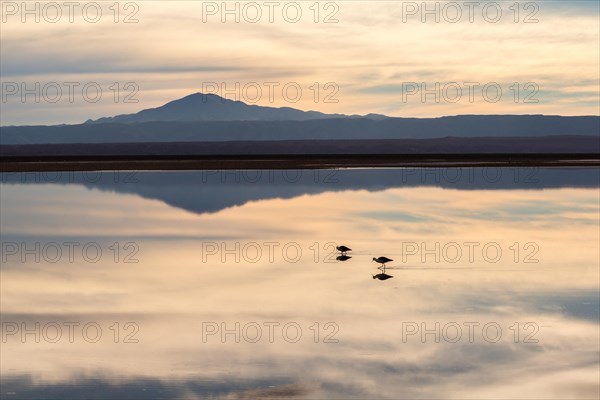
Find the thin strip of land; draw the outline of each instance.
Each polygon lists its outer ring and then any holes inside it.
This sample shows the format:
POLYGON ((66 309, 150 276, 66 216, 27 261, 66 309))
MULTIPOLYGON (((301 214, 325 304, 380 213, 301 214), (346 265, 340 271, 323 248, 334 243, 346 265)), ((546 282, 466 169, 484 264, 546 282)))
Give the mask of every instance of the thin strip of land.
POLYGON ((377 167, 441 167, 530 166, 600 166, 600 138, 592 136, 569 136, 543 137, 457 138, 382 140, 264 141, 139 143, 57 144, 0 145, 0 172, 97 170, 192 170, 215 169, 299 169, 377 167))
POLYGON ((69 171, 149 170, 214 170, 255 169, 305 169, 418 167, 437 168, 460 167, 521 167, 525 166, 552 167, 600 167, 600 157, 596 154, 460 154, 398 155, 345 155, 334 154, 330 155, 278 155, 232 156, 182 156, 178 157, 162 156, 111 156, 103 157, 99 156, 25 157, 3 158, 0 162, 0 172, 69 171))

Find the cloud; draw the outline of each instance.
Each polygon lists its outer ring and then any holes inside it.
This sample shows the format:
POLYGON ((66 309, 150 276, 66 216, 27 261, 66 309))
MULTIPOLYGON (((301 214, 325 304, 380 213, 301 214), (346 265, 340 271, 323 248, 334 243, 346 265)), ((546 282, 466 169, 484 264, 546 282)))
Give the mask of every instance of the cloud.
MULTIPOLYGON (((96 80, 109 76, 114 81, 139 80, 141 101, 136 109, 154 106, 198 91, 202 82, 246 83, 256 81, 298 82, 307 87, 316 83, 336 82, 340 89, 337 103, 315 103, 312 95, 305 96, 297 103, 289 104, 279 92, 275 105, 342 113, 383 112, 397 116, 434 116, 469 113, 537 113, 574 115, 597 114, 598 42, 597 8, 587 2, 565 5, 549 2, 539 3, 538 23, 513 23, 514 11, 504 2, 503 19, 497 23, 487 23, 477 9, 475 21, 421 23, 419 14, 403 22, 403 3, 377 2, 333 2, 338 9, 320 9, 319 16, 303 2, 302 19, 296 23, 286 22, 278 8, 272 23, 264 19, 257 23, 222 21, 220 13, 203 21, 201 3, 139 3, 138 22, 133 24, 113 23, 110 17, 92 25, 79 18, 74 22, 23 24, 13 18, 3 25, 1 57, 2 80, 96 80), (540 104, 502 103, 399 103, 397 86, 406 80, 434 82, 499 82, 503 85, 532 82, 539 84, 540 104), (314 18, 321 20, 332 12, 338 23, 315 23, 314 18), (576 91, 567 88, 590 81, 589 88, 576 91)), ((123 104, 103 104, 101 108, 80 101, 65 107, 15 102, 3 117, 3 124, 58 122, 78 122, 91 118, 135 111, 135 107, 123 104)), ((520 10, 519 19, 528 14, 528 10, 520 10)), ((113 16, 106 7, 106 16, 113 16)))

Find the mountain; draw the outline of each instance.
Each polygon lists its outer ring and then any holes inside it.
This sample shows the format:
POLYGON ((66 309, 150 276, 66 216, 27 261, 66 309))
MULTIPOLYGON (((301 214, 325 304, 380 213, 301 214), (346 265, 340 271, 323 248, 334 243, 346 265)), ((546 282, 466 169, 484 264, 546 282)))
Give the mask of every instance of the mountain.
MULTIPOLYGON (((127 114, 86 121, 86 124, 119 123, 128 124, 160 121, 169 122, 214 121, 300 121, 330 118, 353 118, 360 117, 355 115, 351 116, 339 114, 326 114, 315 111, 304 111, 288 107, 279 108, 249 105, 240 101, 235 101, 212 94, 196 93, 168 103, 158 108, 146 109, 134 114, 127 114)), ((386 116, 375 114, 370 114, 365 118, 378 119, 386 118, 386 116)))
POLYGON ((575 116, 571 117, 534 115, 463 115, 437 118, 387 118, 379 120, 364 118, 337 118, 300 121, 198 121, 194 122, 164 121, 137 123, 94 123, 60 126, 32 126, 0 127, 0 145, 22 144, 101 143, 198 142, 250 141, 327 140, 400 139, 425 139, 451 137, 478 138, 563 136, 567 135, 600 136, 600 116, 575 116))
POLYGON ((364 116, 335 114, 326 114, 314 111, 304 111, 287 107, 280 108, 256 106, 230 100, 211 94, 196 93, 168 103, 158 108, 146 109, 137 113, 104 118, 75 125, 33 126, 0 126, 0 145, 89 143, 206 142, 255 141, 375 140, 444 138, 448 137, 483 138, 562 136, 578 135, 600 137, 600 116, 496 115, 465 115, 434 118, 397 118, 374 114, 364 116))

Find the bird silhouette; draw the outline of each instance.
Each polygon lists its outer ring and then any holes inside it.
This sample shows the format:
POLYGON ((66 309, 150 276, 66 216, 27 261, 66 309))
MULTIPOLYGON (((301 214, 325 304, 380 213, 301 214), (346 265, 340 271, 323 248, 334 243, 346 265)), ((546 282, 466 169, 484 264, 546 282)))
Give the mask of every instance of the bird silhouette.
POLYGON ((393 261, 393 260, 383 256, 379 256, 381 257, 375 258, 375 257, 371 260, 381 264, 383 265, 381 266, 385 266, 386 263, 393 261))
POLYGON ((348 256, 344 254, 338 256, 337 255, 336 260, 341 261, 348 261, 346 260, 353 258, 350 256, 348 256))
POLYGON ((337 246, 336 249, 344 255, 346 254, 344 253, 353 250, 343 245, 341 246, 337 246))
POLYGON ((386 280, 394 277, 385 273, 379 273, 381 274, 373 275, 373 279, 386 280))

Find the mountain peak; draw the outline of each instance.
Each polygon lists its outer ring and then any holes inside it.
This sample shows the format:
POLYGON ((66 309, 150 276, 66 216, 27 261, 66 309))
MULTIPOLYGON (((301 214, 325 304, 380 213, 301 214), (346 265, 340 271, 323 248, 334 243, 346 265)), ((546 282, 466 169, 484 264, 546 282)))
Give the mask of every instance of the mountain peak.
MULTIPOLYGON (((86 121, 86 124, 109 123, 118 123, 131 124, 162 121, 167 122, 225 121, 298 121, 335 118, 354 118, 359 117, 340 114, 326 114, 315 111, 304 111, 288 107, 269 107, 247 104, 243 102, 229 99, 210 93, 197 92, 167 103, 157 108, 146 109, 134 114, 118 115, 114 117, 106 117, 91 121, 86 121)), ((370 113, 366 118, 375 119, 381 119, 387 117, 370 113)))

